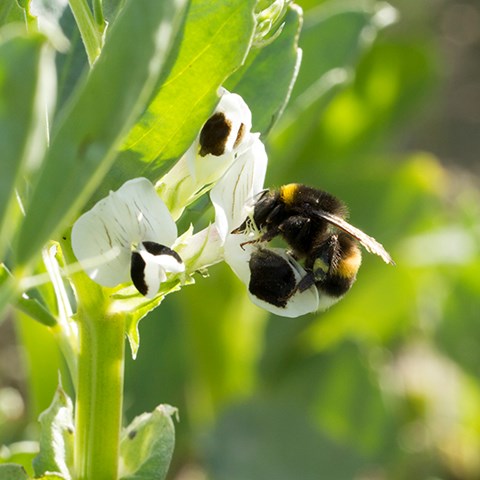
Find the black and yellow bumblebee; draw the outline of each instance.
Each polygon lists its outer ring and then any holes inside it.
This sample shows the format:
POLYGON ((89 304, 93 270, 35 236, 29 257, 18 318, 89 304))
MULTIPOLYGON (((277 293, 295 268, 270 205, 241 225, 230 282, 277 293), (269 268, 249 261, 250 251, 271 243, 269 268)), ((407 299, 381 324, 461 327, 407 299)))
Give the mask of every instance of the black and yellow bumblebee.
POLYGON ((354 282, 361 263, 361 252, 359 244, 371 253, 378 255, 387 263, 394 264, 393 260, 380 243, 346 221, 347 208, 343 202, 327 192, 301 184, 293 183, 275 189, 265 190, 260 193, 254 204, 252 215, 231 233, 237 234, 253 230, 259 231, 257 238, 242 244, 269 242, 280 235, 286 242, 295 261, 302 261, 306 274, 297 283, 293 280, 291 262, 263 248, 258 248, 253 251, 249 264, 251 275, 249 289, 251 294, 275 306, 284 308, 295 293, 304 291, 315 285, 319 294, 332 299, 332 303, 340 298, 350 289, 354 282))

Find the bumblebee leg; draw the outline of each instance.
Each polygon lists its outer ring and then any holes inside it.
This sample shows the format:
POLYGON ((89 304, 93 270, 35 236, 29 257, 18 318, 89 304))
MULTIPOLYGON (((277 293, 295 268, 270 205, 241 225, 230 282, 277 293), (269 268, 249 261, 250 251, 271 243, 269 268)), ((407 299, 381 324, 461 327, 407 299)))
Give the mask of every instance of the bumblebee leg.
POLYGON ((310 218, 300 215, 296 215, 287 218, 279 225, 278 229, 297 257, 305 256, 311 247, 312 239, 312 223, 310 218))
POLYGON ((295 290, 301 292, 299 293, 303 292, 308 289, 316 283, 316 279, 315 278, 313 272, 308 272, 298 283, 295 290))

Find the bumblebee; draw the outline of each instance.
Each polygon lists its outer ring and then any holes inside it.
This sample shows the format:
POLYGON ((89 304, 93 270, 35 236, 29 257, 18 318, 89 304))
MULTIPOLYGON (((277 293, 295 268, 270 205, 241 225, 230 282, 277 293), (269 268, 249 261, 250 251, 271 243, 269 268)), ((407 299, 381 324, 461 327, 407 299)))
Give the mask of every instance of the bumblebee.
POLYGON ((351 287, 355 281, 361 262, 360 244, 369 252, 380 256, 386 263, 394 264, 393 260, 380 243, 346 221, 347 209, 344 203, 329 193, 304 185, 295 183, 282 186, 278 189, 262 191, 254 204, 252 215, 231 233, 238 234, 253 230, 259 231, 259 236, 255 239, 241 244, 268 242, 279 236, 286 242, 294 259, 302 261, 306 273, 297 283, 292 280, 292 268, 289 262, 273 254, 268 254, 264 248, 258 248, 252 254, 249 265, 251 274, 249 289, 251 294, 275 306, 285 308, 290 298, 297 292, 302 292, 315 285, 320 295, 330 299, 328 306, 343 296, 351 287))

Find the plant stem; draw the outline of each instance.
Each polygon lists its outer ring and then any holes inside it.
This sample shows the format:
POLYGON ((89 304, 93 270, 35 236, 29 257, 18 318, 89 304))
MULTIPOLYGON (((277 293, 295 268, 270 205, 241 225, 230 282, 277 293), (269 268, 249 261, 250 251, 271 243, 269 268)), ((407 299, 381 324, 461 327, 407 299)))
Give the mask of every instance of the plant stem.
POLYGON ((80 349, 78 361, 78 375, 76 407, 75 464, 75 480, 116 480, 118 475, 118 463, 123 391, 125 337, 124 318, 118 315, 104 317, 95 313, 79 310, 78 315, 80 349))
MULTIPOLYGON (((78 327, 78 345, 75 419, 74 480, 116 480, 118 476, 118 465, 123 396, 125 341, 125 317, 120 314, 108 313, 109 295, 106 290, 94 282, 81 270, 70 276, 76 295, 78 307, 74 317, 78 327)), ((72 250, 70 238, 71 232, 64 232, 60 241, 66 264, 73 264, 77 261, 72 250)))
POLYGON ((86 51, 90 66, 92 66, 101 51, 102 45, 103 26, 99 30, 88 4, 86 0, 69 0, 70 7, 74 16, 82 38, 86 51))
POLYGON ((103 32, 105 28, 105 20, 103 15, 103 11, 102 0, 93 0, 93 5, 94 17, 100 31, 103 32))

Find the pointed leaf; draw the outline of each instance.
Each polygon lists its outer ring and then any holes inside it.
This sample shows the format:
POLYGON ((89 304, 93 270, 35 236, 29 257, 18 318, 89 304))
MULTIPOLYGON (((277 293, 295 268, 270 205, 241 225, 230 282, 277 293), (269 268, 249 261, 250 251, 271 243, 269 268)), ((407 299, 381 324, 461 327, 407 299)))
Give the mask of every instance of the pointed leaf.
POLYGON ((27 264, 46 241, 65 225, 93 192, 113 162, 115 151, 126 132, 145 106, 155 85, 182 15, 185 0, 177 0, 173 2, 159 2, 155 0, 130 0, 108 34, 104 48, 86 80, 79 88, 67 108, 53 139, 32 195, 18 242, 18 260, 21 265, 27 264))
POLYGON ((339 89, 352 78, 351 72, 361 54, 372 42, 380 30, 396 20, 396 10, 387 3, 378 3, 373 0, 366 0, 359 2, 347 1, 327 2, 309 11, 306 17, 300 43, 304 52, 301 69, 294 87, 288 108, 277 126, 275 138, 271 138, 272 155, 280 164, 300 150, 317 125, 319 117, 339 89))
POLYGON ((41 427, 40 448, 40 452, 33 462, 33 465, 36 476, 43 475, 47 473, 57 473, 68 479, 71 478, 70 471, 73 465, 73 442, 74 436, 73 413, 73 403, 59 384, 52 403, 49 408, 40 415, 39 420, 41 427))
POLYGON ((120 155, 107 181, 99 195, 103 195, 110 189, 116 188, 130 177, 145 176, 155 182, 169 165, 186 151, 218 101, 217 90, 229 75, 241 65, 248 51, 254 27, 253 9, 256 1, 250 0, 228 0, 220 2, 213 2, 209 0, 192 0, 178 52, 173 68, 142 117, 131 131, 120 155))
POLYGON ((121 439, 120 452, 124 471, 121 476, 121 480, 148 480, 155 479, 160 480, 164 479, 167 473, 173 452, 175 437, 174 425, 171 417, 176 413, 176 409, 168 405, 160 405, 151 413, 145 413, 135 418, 125 430, 121 439))

